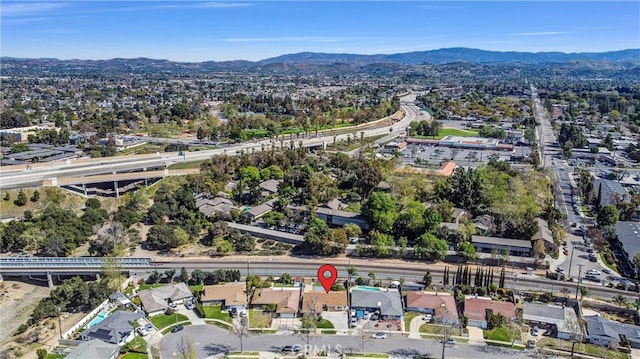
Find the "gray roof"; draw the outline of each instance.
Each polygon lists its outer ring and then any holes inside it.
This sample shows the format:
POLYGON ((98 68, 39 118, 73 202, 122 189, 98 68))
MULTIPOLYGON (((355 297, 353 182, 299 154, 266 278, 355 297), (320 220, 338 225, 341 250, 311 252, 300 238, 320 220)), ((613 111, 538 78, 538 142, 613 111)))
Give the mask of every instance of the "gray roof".
POLYGON ((380 308, 380 315, 401 316, 403 313, 403 307, 400 292, 396 290, 383 288, 375 288, 379 290, 373 290, 354 287, 351 293, 351 306, 357 308, 380 308))
POLYGON ((491 244, 500 246, 509 247, 526 248, 531 249, 532 247, 530 241, 505 238, 483 236, 473 235, 472 238, 472 243, 491 244))
POLYGON ((116 344, 120 343, 122 339, 130 335, 134 328, 130 323, 145 316, 141 313, 122 311, 117 311, 110 315, 102 321, 88 329, 81 334, 82 337, 88 339, 88 338, 99 339, 105 342, 116 344))
POLYGON ((523 308, 523 319, 529 321, 541 323, 554 324, 560 332, 573 333, 575 327, 570 323, 577 323, 577 316, 573 308, 554 305, 535 303, 531 303, 525 302, 523 308))
POLYGON ((116 357, 119 352, 119 347, 117 344, 105 343, 103 340, 94 339, 79 344, 73 351, 66 355, 66 358, 71 359, 85 359, 89 358, 94 359, 110 359, 116 357))
POLYGON ((585 316, 584 318, 586 322, 588 335, 592 337, 599 337, 612 338, 620 340, 620 335, 624 335, 629 341, 638 342, 640 341, 640 327, 638 326, 608 320, 598 316, 585 316))
POLYGON ((630 196, 627 190, 619 183, 615 181, 611 180, 597 178, 594 181, 594 192, 596 197, 600 188, 600 184, 602 184, 601 202, 600 205, 604 206, 613 204, 613 197, 615 193, 622 196, 628 200, 630 196))
POLYGON ((542 239, 547 242, 554 243, 553 237, 548 225, 547 221, 544 220, 536 217, 536 221, 538 225, 538 231, 532 236, 532 240, 535 240, 542 239))
POLYGON ((265 203, 251 208, 247 213, 253 217, 258 217, 272 211, 272 207, 269 205, 265 203))
POLYGON ((630 259, 634 258, 636 254, 640 252, 640 223, 637 222, 626 221, 622 222, 616 222, 616 231, 618 240, 622 245, 624 250, 627 254, 630 259))
POLYGON ((139 292, 138 294, 141 300, 142 305, 147 313, 153 312, 166 309, 168 306, 168 299, 176 301, 191 297, 192 293, 185 283, 180 282, 160 287, 154 288, 139 292))
POLYGON ((261 188, 272 193, 276 193, 278 192, 278 188, 281 181, 273 179, 272 179, 261 182, 259 185, 261 188))

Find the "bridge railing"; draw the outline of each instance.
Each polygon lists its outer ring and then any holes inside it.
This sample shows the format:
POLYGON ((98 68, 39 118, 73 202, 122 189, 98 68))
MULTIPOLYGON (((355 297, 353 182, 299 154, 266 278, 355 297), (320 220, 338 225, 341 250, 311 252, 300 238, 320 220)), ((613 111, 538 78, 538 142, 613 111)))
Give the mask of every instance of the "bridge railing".
MULTIPOLYGON (((91 267, 98 268, 103 266, 104 258, 100 257, 0 257, 0 268, 23 268, 46 267, 58 268, 61 267, 91 267)), ((150 266, 151 258, 133 257, 125 257, 121 258, 109 258, 109 263, 116 263, 124 268, 137 267, 146 267, 150 266)))

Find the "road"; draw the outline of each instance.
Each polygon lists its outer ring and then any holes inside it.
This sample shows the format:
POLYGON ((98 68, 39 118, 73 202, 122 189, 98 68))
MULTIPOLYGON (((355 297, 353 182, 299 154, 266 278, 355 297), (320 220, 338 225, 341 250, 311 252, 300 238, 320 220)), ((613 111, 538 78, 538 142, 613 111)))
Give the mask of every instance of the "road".
MULTIPOLYGON (((220 154, 235 155, 243 151, 260 151, 264 148, 270 148, 272 144, 271 140, 260 140, 262 141, 240 143, 217 149, 193 152, 184 152, 182 156, 175 152, 160 153, 145 155, 125 156, 71 160, 49 163, 37 163, 30 165, 28 170, 26 165, 6 166, 0 168, 0 189, 6 189, 33 186, 40 186, 45 179, 75 177, 103 174, 111 174, 126 171, 144 170, 148 168, 160 168, 169 166, 175 163, 204 160, 220 154)), ((404 118, 391 126, 385 126, 373 129, 358 129, 357 132, 363 132, 365 137, 385 135, 391 138, 406 132, 406 128, 413 121, 419 118, 420 109, 411 102, 415 100, 415 95, 410 94, 402 97, 400 105, 405 114, 404 118)), ((320 145, 333 142, 334 136, 328 133, 323 136, 295 140, 296 147, 300 141, 307 147, 320 145)), ((345 140, 353 134, 343 134, 335 136, 337 140, 345 140)), ((287 139, 283 144, 288 145, 289 141, 287 139)))
MULTIPOLYGON (((606 268, 598 262, 590 262, 588 256, 588 248, 584 244, 582 235, 578 233, 579 226, 586 224, 580 210, 580 204, 574 202, 574 188, 575 184, 571 177, 573 169, 563 157, 546 110, 543 108, 535 87, 531 86, 531 94, 534 107, 534 116, 539 124, 538 133, 538 138, 542 149, 541 154, 541 164, 550 171, 556 182, 556 206, 566 215, 567 247, 569 255, 565 256, 560 249, 560 262, 559 267, 564 269, 567 277, 578 279, 580 272, 583 278, 587 270, 593 269, 601 272, 606 268), (576 227, 571 227, 572 223, 576 223, 576 227)), ((606 283, 606 275, 601 275, 602 285, 606 283)))
MULTIPOLYGON (((408 339, 396 334, 384 339, 369 339, 368 334, 363 343, 361 336, 329 335, 313 336, 310 341, 311 354, 319 354, 320 350, 326 350, 334 355, 344 352, 362 353, 363 344, 367 353, 387 353, 393 357, 412 357, 416 355, 424 355, 430 357, 440 357, 442 350, 441 344, 433 340, 408 339)), ((204 358, 230 351, 240 351, 239 339, 225 330, 218 327, 206 325, 186 326, 182 331, 165 335, 160 342, 159 347, 163 358, 180 358, 180 347, 183 342, 192 341, 199 358, 204 358)), ((447 358, 473 358, 478 357, 515 358, 534 358, 536 353, 505 349, 487 352, 484 346, 474 346, 466 344, 457 344, 444 350, 447 358)), ((251 335, 243 340, 243 351, 270 351, 282 356, 280 351, 283 346, 288 345, 299 344, 304 348, 305 344, 300 337, 291 335, 265 335, 251 335)))

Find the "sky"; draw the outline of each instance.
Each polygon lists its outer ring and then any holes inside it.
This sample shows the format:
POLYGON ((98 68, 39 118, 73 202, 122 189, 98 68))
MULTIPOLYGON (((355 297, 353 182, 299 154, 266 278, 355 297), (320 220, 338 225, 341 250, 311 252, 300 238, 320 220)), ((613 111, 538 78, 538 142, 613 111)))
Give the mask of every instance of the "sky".
POLYGON ((640 1, 495 1, 289 1, 135 1, 2 1, 0 5, 0 56, 31 58, 99 59, 144 57, 188 62, 239 60, 255 61, 284 54, 307 51, 335 53, 386 54, 454 47, 464 47, 502 51, 526 51, 599 52, 640 47, 640 1))

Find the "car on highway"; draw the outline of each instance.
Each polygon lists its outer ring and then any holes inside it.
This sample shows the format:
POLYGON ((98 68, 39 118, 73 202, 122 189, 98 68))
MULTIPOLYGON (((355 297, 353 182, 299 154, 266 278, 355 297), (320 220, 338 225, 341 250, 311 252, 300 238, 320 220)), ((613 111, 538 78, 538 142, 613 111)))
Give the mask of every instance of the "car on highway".
POLYGON ((371 337, 373 339, 386 339, 388 334, 379 332, 378 333, 374 333, 371 337))
POLYGON ((179 325, 177 325, 171 329, 172 334, 173 333, 177 333, 177 332, 182 330, 184 329, 183 325, 177 324, 179 325))

